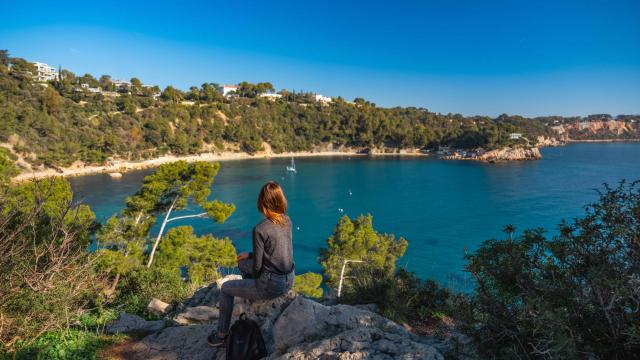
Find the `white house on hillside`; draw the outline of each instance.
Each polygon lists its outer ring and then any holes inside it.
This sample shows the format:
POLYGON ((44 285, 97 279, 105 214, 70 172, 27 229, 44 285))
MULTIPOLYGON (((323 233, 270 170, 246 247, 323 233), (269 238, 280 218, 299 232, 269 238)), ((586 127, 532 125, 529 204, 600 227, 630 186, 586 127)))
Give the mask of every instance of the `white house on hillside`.
POLYGON ((34 62, 33 64, 36 69, 35 80, 39 82, 44 82, 57 79, 58 73, 54 67, 52 67, 45 63, 39 62, 34 62))
POLYGON ((131 83, 129 82, 128 81, 115 79, 111 81, 114 86, 115 86, 117 92, 118 91, 127 91, 130 89, 131 83))
POLYGON ((234 85, 219 85, 217 88, 217 89, 224 97, 231 95, 232 92, 236 92, 239 88, 238 86, 234 85))
POLYGON ((511 133, 510 135, 510 139, 516 140, 521 138, 522 136, 522 134, 520 133, 511 133))
POLYGON ((270 100, 274 100, 282 98, 282 96, 281 94, 273 93, 262 93, 264 94, 259 94, 259 97, 266 98, 270 100))
POLYGON ((319 94, 317 94, 313 97, 315 97, 315 101, 324 103, 328 103, 332 102, 332 98, 330 97, 319 94))

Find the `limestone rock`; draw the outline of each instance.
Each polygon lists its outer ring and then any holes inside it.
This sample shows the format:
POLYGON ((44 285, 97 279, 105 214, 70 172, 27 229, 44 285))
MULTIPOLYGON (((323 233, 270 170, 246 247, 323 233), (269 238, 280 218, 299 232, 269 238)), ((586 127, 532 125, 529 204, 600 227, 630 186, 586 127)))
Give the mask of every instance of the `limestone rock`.
POLYGON ((375 304, 355 304, 357 305, 353 305, 353 306, 361 309, 370 311, 376 313, 380 312, 379 311, 378 306, 375 304))
POLYGON ((295 292, 289 291, 288 293, 276 298, 268 300, 261 300, 251 301, 244 299, 240 299, 236 298, 232 319, 232 323, 237 320, 241 313, 245 313, 249 319, 256 321, 259 325, 269 354, 274 351, 274 325, 283 312, 295 299, 299 298, 295 292))
POLYGON ((157 315, 163 315, 167 313, 170 309, 171 305, 160 300, 155 298, 153 298, 150 302, 147 307, 147 310, 151 313, 157 315))
POLYGON ((201 288, 194 293, 191 298, 187 299, 176 307, 176 312, 180 313, 181 312, 190 307, 203 306, 210 306, 215 307, 218 301, 220 291, 216 283, 214 283, 202 288, 201 288))
POLYGON ((230 280, 241 280, 243 276, 235 274, 231 274, 216 280, 216 285, 219 290, 221 288, 223 283, 230 280))
POLYGON ((119 317, 113 322, 106 327, 105 331, 110 334, 121 333, 148 333, 158 331, 162 329, 167 325, 164 320, 148 321, 138 316, 126 313, 120 313, 119 317))
POLYGON ((126 349, 119 351, 122 358, 134 360, 208 360, 215 359, 218 351, 223 351, 208 346, 206 338, 213 329, 212 325, 191 325, 189 326, 176 326, 167 328, 159 332, 150 335, 132 344, 128 345, 126 349))
POLYGON ((379 328, 363 327, 342 332, 342 333, 313 342, 300 344, 292 347, 284 354, 272 354, 267 358, 271 360, 294 360, 329 359, 346 359, 350 360, 371 359, 408 359, 441 360, 445 358, 433 347, 413 341, 406 337, 396 337, 384 332, 379 328))
POLYGON ((177 324, 182 325, 186 325, 196 323, 208 323, 215 319, 219 319, 219 309, 209 306, 197 306, 193 307, 188 307, 182 312, 177 315, 174 320, 177 324))
POLYGON ((274 349, 281 352, 285 351, 288 347, 301 342, 313 341, 328 335, 332 336, 342 331, 365 327, 376 328, 391 334, 399 334, 403 336, 409 336, 408 332, 401 326, 392 321, 370 311, 347 305, 326 306, 302 297, 298 297, 290 304, 277 320, 273 329, 274 349))
POLYGON ((502 161, 525 160, 536 160, 542 158, 542 155, 537 147, 523 148, 517 148, 505 147, 505 148, 488 151, 481 155, 478 155, 477 160, 486 161, 502 161))

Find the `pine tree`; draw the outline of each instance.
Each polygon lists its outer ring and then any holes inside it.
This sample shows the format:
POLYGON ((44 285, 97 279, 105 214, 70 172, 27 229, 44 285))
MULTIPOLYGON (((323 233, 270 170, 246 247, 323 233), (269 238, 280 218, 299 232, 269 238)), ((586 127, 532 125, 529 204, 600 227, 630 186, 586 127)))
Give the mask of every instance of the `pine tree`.
POLYGON ((403 237, 397 238, 392 234, 380 234, 373 227, 371 215, 360 215, 354 221, 345 214, 339 221, 332 234, 327 240, 327 247, 320 250, 320 261, 323 266, 328 285, 336 289, 340 279, 340 273, 345 260, 362 260, 364 264, 352 266, 363 266, 375 269, 382 269, 389 273, 393 273, 397 259, 405 254, 408 243, 403 237))

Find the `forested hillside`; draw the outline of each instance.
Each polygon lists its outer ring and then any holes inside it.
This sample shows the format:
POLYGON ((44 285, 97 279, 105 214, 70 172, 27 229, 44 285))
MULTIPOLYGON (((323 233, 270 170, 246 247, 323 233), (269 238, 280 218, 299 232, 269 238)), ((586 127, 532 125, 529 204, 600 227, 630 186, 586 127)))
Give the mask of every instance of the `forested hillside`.
POLYGON ((433 113, 423 108, 382 108, 361 98, 348 102, 338 97, 329 103, 316 102, 312 93, 279 92, 283 97, 274 100, 259 96, 274 91, 270 83, 241 83, 235 97, 225 97, 216 90, 216 85, 208 82, 184 92, 170 86, 161 91, 156 87, 143 86, 139 79, 133 77, 127 89, 118 88, 108 75, 104 75, 98 79, 89 74, 78 76, 67 70, 61 70, 60 79, 38 84, 33 80, 34 66, 24 59, 8 57, 8 51, 1 51, 0 59, 0 144, 12 152, 11 156, 22 168, 37 167, 65 167, 80 159, 86 164, 100 165, 112 157, 133 160, 150 158, 165 154, 184 155, 208 151, 237 150, 251 153, 261 150, 265 141, 276 152, 311 150, 315 147, 328 145, 358 148, 435 148, 442 146, 491 149, 511 145, 533 145, 537 136, 556 136, 548 124, 553 118, 528 119, 518 116, 502 115, 496 118, 433 113), (528 139, 511 140, 509 133, 521 133, 528 139))

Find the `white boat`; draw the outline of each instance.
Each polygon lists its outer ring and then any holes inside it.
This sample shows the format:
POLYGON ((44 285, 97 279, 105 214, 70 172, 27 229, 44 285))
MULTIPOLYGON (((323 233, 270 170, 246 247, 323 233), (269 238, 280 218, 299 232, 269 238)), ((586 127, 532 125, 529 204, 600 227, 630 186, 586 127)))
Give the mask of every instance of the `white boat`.
POLYGON ((291 172, 296 173, 296 168, 294 159, 292 156, 291 161, 291 165, 286 167, 287 171, 291 172))

